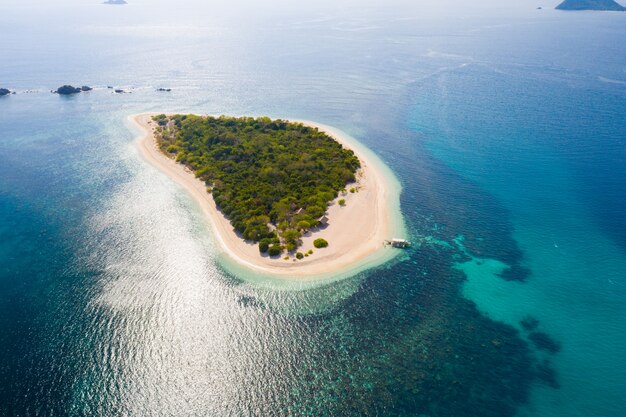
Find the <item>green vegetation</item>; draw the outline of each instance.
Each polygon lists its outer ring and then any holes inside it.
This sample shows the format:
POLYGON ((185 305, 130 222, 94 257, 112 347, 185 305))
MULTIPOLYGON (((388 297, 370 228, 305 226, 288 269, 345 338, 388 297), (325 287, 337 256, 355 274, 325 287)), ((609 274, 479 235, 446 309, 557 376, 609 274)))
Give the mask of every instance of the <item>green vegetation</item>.
POLYGON ((319 238, 314 240, 314 246, 317 248, 324 248, 328 246, 328 242, 324 239, 323 238, 319 238))
POLYGON ((259 242, 259 251, 277 257, 284 249, 293 253, 301 244, 302 233, 317 226, 319 218, 326 212, 328 205, 346 185, 355 181, 355 174, 361 163, 352 151, 347 149, 324 133, 302 124, 267 118, 202 117, 191 115, 159 115, 152 118, 157 124, 155 131, 161 150, 193 170, 196 176, 205 182, 218 207, 229 219, 234 228, 244 239, 259 242))
POLYGON ((280 255, 280 254, 282 250, 280 246, 281 245, 271 245, 268 250, 268 254, 273 257, 276 256, 280 255))
POLYGON ((340 206, 345 206, 346 202, 345 199, 340 199, 339 198, 338 203, 340 206))
POLYGON ((304 255, 302 252, 297 252, 296 254, 296 258, 300 260, 301 259, 303 259, 304 255))

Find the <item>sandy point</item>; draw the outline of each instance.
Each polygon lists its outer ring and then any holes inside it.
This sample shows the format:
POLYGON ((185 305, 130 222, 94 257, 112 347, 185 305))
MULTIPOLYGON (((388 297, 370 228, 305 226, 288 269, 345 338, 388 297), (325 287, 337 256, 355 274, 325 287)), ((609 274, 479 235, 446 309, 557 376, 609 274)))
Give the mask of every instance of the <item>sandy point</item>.
POLYGON ((333 127, 309 121, 293 120, 323 131, 347 148, 352 150, 361 161, 361 167, 357 173, 357 182, 348 185, 347 189, 353 188, 357 191, 341 193, 330 205, 327 211, 328 223, 326 227, 307 232, 302 238, 302 246, 297 250, 303 253, 313 249, 313 254, 300 260, 291 255, 287 261, 285 252, 279 257, 271 258, 260 253, 257 244, 245 241, 237 235, 229 221, 217 208, 211 194, 207 193, 205 184, 187 168, 162 153, 157 145, 153 130, 156 125, 151 119, 154 112, 130 116, 129 120, 141 129, 142 133, 136 143, 141 155, 148 162, 184 188, 199 205, 210 222, 214 236, 221 250, 238 266, 242 266, 254 273, 288 279, 328 277, 336 274, 349 275, 350 271, 363 269, 363 264, 369 267, 385 263, 401 251, 383 247, 383 240, 395 237, 404 237, 405 233, 399 207, 400 184, 393 174, 373 153, 348 135, 333 127), (314 248, 313 241, 318 238, 325 238, 329 243, 329 247, 320 249, 314 248), (345 199, 345 206, 337 204, 339 199, 345 199))

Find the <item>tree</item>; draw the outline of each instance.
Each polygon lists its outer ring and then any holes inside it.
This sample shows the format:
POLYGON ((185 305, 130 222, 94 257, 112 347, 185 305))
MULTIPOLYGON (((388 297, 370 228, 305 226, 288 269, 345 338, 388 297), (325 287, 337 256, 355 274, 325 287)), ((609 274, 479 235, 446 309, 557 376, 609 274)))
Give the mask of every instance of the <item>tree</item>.
POLYGON ((281 251, 282 251, 279 245, 274 244, 268 248, 268 254, 273 257, 276 256, 280 255, 281 251))
POLYGON ((265 238, 266 239, 262 239, 259 243, 259 249, 260 253, 264 253, 268 252, 269 246, 269 239, 265 238))
POLYGON ((297 226, 298 230, 306 231, 307 230, 310 228, 310 224, 309 222, 305 220, 300 220, 302 221, 298 221, 297 226))

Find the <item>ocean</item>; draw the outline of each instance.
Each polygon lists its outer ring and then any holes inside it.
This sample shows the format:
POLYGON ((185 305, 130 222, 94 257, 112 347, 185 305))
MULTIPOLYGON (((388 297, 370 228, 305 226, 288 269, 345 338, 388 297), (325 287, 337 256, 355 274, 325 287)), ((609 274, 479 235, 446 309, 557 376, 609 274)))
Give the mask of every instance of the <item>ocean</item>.
POLYGON ((67 0, 58 4, 29 0, 15 4, 1 3, 0 85, 18 93, 0 98, 0 416, 575 416, 620 417, 626 415, 626 303, 626 42, 626 13, 562 12, 551 10, 558 2, 517 0, 459 6, 451 2, 322 2, 311 6, 286 2, 229 4, 135 0, 124 6, 104 6, 95 1, 67 0), (307 119, 334 126, 358 139, 387 164, 402 184, 401 210, 413 246, 382 266, 326 281, 280 281, 234 271, 217 249, 208 222, 186 192, 143 160, 134 146, 138 133, 127 118, 133 113, 162 111, 307 119), (66 98, 49 92, 64 84, 93 86, 95 90, 66 98), (127 91, 117 95, 109 86, 127 91))

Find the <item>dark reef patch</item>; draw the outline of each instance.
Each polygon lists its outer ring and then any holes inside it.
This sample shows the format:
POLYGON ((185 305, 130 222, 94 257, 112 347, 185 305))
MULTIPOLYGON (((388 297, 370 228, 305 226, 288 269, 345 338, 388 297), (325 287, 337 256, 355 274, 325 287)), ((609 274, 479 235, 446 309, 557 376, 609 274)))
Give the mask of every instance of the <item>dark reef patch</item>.
POLYGON ((527 268, 518 264, 515 264, 498 274, 498 276, 508 281, 514 281, 523 282, 527 279, 530 274, 530 270, 527 268))
POLYGON ((520 321, 520 324, 524 330, 529 331, 533 331, 537 328, 539 324, 539 320, 535 318, 530 316, 526 316, 525 318, 520 321))
POLYGON ((295 387, 289 398, 290 408, 297 415, 323 415, 344 416, 361 415, 402 416, 424 415, 433 416, 473 416, 498 417, 513 416, 518 406, 528 401, 530 384, 538 378, 534 357, 528 345, 512 327, 489 319, 481 314, 472 302, 459 296, 459 288, 465 278, 461 272, 450 268, 449 264, 452 251, 424 248, 410 251, 410 260, 399 263, 388 269, 378 269, 363 283, 360 291, 328 315, 307 319, 308 325, 317 327, 316 334, 322 335, 324 348, 320 354, 325 360, 334 362, 331 374, 324 377, 333 382, 319 383, 322 366, 300 369, 304 386, 295 387), (342 317, 342 326, 337 325, 336 317, 342 317))
POLYGON ((538 349, 547 351, 551 353, 558 353, 561 349, 561 345, 547 334, 543 332, 534 331, 529 334, 529 340, 531 340, 538 349))
POLYGON ((556 372, 549 362, 546 360, 536 365, 536 375, 538 379, 552 388, 559 389, 560 385, 558 381, 556 372))

